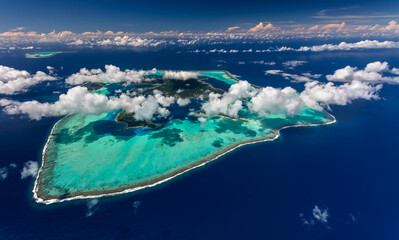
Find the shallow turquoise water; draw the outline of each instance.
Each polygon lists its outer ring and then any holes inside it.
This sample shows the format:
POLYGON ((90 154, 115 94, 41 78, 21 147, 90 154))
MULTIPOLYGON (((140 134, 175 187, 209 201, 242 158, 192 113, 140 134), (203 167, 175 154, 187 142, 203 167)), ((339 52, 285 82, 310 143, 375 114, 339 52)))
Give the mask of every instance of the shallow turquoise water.
POLYGON ((237 82, 236 80, 231 78, 223 71, 204 71, 206 72, 202 72, 202 76, 203 75, 207 77, 213 78, 217 80, 222 81, 230 85, 235 84, 237 82))
POLYGON ((60 51, 53 51, 51 52, 42 52, 32 53, 28 53, 26 54, 26 58, 36 58, 51 57, 57 54, 64 53, 60 51))
MULTIPOLYGON (((97 115, 71 115, 66 117, 57 124, 49 142, 45 157, 45 165, 39 179, 39 197, 44 194, 46 198, 53 198, 105 193, 110 193, 158 181, 200 164, 242 143, 272 138, 277 134, 277 129, 287 125, 298 124, 323 123, 331 120, 331 116, 326 113, 307 109, 300 114, 292 117, 281 115, 272 115, 262 118, 245 111, 241 114, 243 121, 217 116, 210 118, 204 123, 195 120, 185 119, 173 119, 163 128, 155 131, 146 128, 124 129, 124 124, 113 121, 119 112, 97 115)), ((223 72, 206 72, 207 76, 218 76, 217 80, 231 83, 237 83, 223 72)), ((106 86, 102 92, 106 93, 106 86)))

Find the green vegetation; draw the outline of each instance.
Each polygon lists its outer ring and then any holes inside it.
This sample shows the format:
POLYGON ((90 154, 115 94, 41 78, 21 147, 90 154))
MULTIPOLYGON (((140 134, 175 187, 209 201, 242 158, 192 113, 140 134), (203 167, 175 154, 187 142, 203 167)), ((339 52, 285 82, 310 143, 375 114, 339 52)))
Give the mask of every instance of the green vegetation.
POLYGON ((125 111, 120 112, 117 117, 116 119, 118 123, 119 122, 127 124, 127 127, 143 127, 154 128, 158 127, 158 125, 149 121, 145 120, 136 120, 134 116, 134 113, 128 113, 125 111))
MULTIPOLYGON (((177 98, 187 98, 185 99, 197 98, 202 95, 203 97, 207 97, 210 92, 221 93, 225 91, 214 87, 210 84, 205 82, 200 79, 177 80, 173 79, 153 79, 145 83, 154 85, 152 87, 146 89, 144 93, 151 94, 155 90, 161 91, 164 95, 169 96, 173 96, 177 98)), ((134 118, 134 113, 128 113, 123 111, 116 117, 118 122, 126 123, 130 127, 145 127, 154 128, 158 127, 158 125, 149 121, 139 121, 134 118)))
POLYGON ((222 89, 216 88, 200 79, 189 79, 184 81, 182 80, 167 79, 162 81, 164 83, 159 84, 152 88, 147 89, 145 93, 150 93, 154 90, 159 90, 165 95, 191 99, 192 98, 197 98, 201 95, 207 97, 210 92, 221 93, 225 92, 222 89))
POLYGON ((107 84, 100 82, 88 82, 82 85, 82 86, 87 88, 89 92, 90 91, 95 91, 100 89, 104 87, 107 84))

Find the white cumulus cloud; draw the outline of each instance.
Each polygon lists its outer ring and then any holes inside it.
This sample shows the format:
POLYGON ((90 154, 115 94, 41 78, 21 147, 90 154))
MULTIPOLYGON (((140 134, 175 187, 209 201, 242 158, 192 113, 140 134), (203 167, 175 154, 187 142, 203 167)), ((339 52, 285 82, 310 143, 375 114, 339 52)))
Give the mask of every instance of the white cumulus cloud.
POLYGON ((313 215, 314 218, 322 223, 327 223, 330 215, 328 209, 329 208, 321 209, 316 205, 315 205, 312 211, 313 215))
POLYGON ((344 68, 336 70, 333 75, 327 75, 326 78, 330 81, 344 82, 357 81, 361 81, 373 83, 382 83, 399 84, 399 77, 395 76, 384 76, 384 72, 385 73, 389 72, 395 74, 396 68, 390 70, 387 62, 376 61, 368 64, 364 69, 360 70, 356 67, 347 66, 344 68))
POLYGON ((331 228, 327 225, 328 223, 328 218, 330 217, 330 213, 328 209, 329 208, 319 208, 319 206, 315 205, 312 210, 312 216, 308 219, 305 218, 305 214, 301 213, 299 215, 301 221, 303 225, 310 227, 314 226, 316 223, 317 222, 324 224, 329 230, 331 228))
POLYGON ((267 87, 259 89, 254 89, 247 81, 241 81, 231 86, 228 92, 221 94, 211 93, 208 100, 203 103, 202 108, 205 112, 205 116, 209 116, 221 114, 237 117, 240 110, 247 104, 249 110, 263 116, 270 114, 275 114, 279 113, 289 115, 294 115, 301 112, 306 107, 321 111, 325 106, 334 105, 346 105, 357 99, 367 99, 365 100, 379 99, 378 93, 383 85, 372 85, 364 82, 356 81, 335 86, 333 82, 323 83, 317 81, 307 82, 303 91, 299 93, 295 89, 288 87, 281 89, 279 88, 267 87))
POLYGON ((3 99, 0 100, 0 106, 4 107, 3 111, 10 115, 21 114, 27 115, 32 119, 39 120, 43 117, 56 116, 60 116, 77 113, 82 114, 97 114, 106 113, 115 110, 123 109, 130 113, 135 113, 134 117, 138 120, 150 120, 157 114, 163 117, 169 116, 169 111, 163 107, 169 106, 175 100, 170 97, 163 97, 160 92, 157 92, 152 95, 146 96, 140 95, 133 97, 123 94, 118 97, 108 97, 102 94, 92 93, 88 91, 85 87, 78 86, 68 90, 68 93, 59 95, 59 100, 53 103, 41 103, 37 101, 32 101, 20 102, 3 99))
POLYGON ((163 78, 166 79, 167 79, 186 80, 191 79, 197 78, 200 74, 199 72, 191 71, 165 71, 164 74, 163 78))
POLYGON ((255 64, 259 64, 272 66, 276 65, 276 62, 273 61, 267 62, 263 60, 259 61, 252 61, 251 63, 255 64))
POLYGON ((177 104, 180 106, 185 106, 189 104, 190 104, 190 99, 179 98, 177 101, 177 104))
MULTIPOLYGON (((332 104, 345 105, 357 99, 379 99, 378 93, 383 85, 368 81, 362 81, 359 77, 351 78, 337 70, 336 74, 327 76, 328 80, 337 79, 343 79, 347 82, 335 85, 333 82, 323 83, 313 80, 321 76, 309 73, 301 75, 289 74, 279 70, 267 70, 266 74, 278 74, 296 81, 305 81, 305 88, 301 93, 290 87, 282 88, 284 89, 270 87, 260 88, 255 88, 246 81, 240 81, 230 87, 228 91, 222 94, 216 93, 210 93, 208 98, 202 104, 201 108, 204 112, 199 117, 206 117, 221 114, 238 117, 239 111, 245 107, 261 116, 265 116, 269 114, 280 113, 290 115, 294 115, 300 112, 306 107, 317 110, 322 110, 332 104)), ((12 115, 21 114, 26 115, 30 118, 38 120, 43 117, 60 116, 71 114, 100 114, 122 109, 129 113, 134 113, 134 117, 138 120, 150 120, 158 117, 165 118, 171 113, 167 108, 176 101, 173 96, 165 96, 159 91, 155 91, 149 95, 131 94, 123 93, 119 96, 108 96, 101 94, 89 92, 85 87, 78 86, 69 89, 67 93, 60 95, 58 101, 51 103, 32 101, 21 102, 5 99, 0 99, 0 105, 6 113, 12 115)), ((113 65, 107 65, 105 72, 100 69, 81 69, 79 73, 74 74, 66 80, 71 84, 79 84, 85 82, 97 82, 101 81, 116 82, 141 82, 150 71, 121 70, 113 65)), ((379 74, 383 72, 393 72, 386 62, 375 62, 367 65, 364 70, 348 69, 353 72, 352 76, 358 76, 355 71, 363 71, 362 76, 366 74, 379 74)), ((164 78, 185 80, 198 77, 200 72, 180 71, 165 71, 164 78)), ((185 106, 191 102, 187 99, 177 99, 178 106, 185 106)))
POLYGON ((53 76, 47 74, 41 71, 37 71, 34 75, 24 70, 19 70, 12 68, 6 66, 0 65, 0 94, 12 95, 13 94, 26 91, 28 88, 41 82, 46 81, 57 80, 57 78, 53 76))
POLYGON ((8 174, 8 169, 7 167, 4 167, 0 168, 0 180, 5 180, 7 178, 8 174))
POLYGON ((257 95, 252 98, 248 104, 250 111, 258 113, 261 116, 266 116, 269 114, 285 114, 291 116, 300 113, 305 105, 297 91, 291 87, 287 87, 283 89, 276 88, 270 87, 266 87, 261 90, 257 95))
POLYGON ((286 61, 282 63, 284 67, 285 66, 287 68, 292 69, 296 67, 304 64, 308 62, 307 61, 299 60, 293 60, 289 61, 286 61))
POLYGON ((66 79, 66 83, 73 85, 78 85, 87 82, 103 82, 118 83, 122 82, 131 83, 141 83, 145 78, 148 74, 157 72, 155 68, 149 71, 140 70, 136 71, 137 70, 131 70, 127 69, 123 71, 120 68, 113 65, 105 65, 105 72, 100 69, 93 69, 89 70, 85 68, 80 69, 78 73, 73 74, 66 79))
POLYGON ((265 75, 279 75, 283 77, 287 80, 291 80, 293 82, 306 82, 313 81, 321 76, 320 74, 316 74, 304 73, 300 75, 298 74, 293 74, 285 72, 281 70, 277 70, 273 69, 274 70, 269 70, 265 71, 265 75))
POLYGON ((276 50, 277 51, 305 51, 303 52, 310 51, 316 52, 327 51, 335 51, 340 50, 345 51, 359 49, 384 49, 399 48, 399 42, 391 41, 383 41, 381 42, 377 40, 364 40, 358 42, 352 43, 342 42, 338 44, 328 44, 309 46, 303 46, 297 49, 296 49, 289 47, 281 47, 276 50))
POLYGON ((231 86, 228 91, 222 94, 214 93, 210 93, 209 100, 203 103, 202 108, 207 116, 210 116, 219 114, 223 114, 236 117, 238 116, 238 112, 242 109, 243 105, 241 99, 250 97, 254 96, 255 92, 253 87, 246 81, 239 81, 239 82, 231 86))
POLYGON ((378 93, 382 86, 381 84, 376 86, 363 82, 358 81, 354 81, 340 85, 335 86, 333 82, 326 83, 322 83, 315 81, 305 83, 305 90, 301 92, 300 96, 306 105, 310 108, 317 110, 321 110, 324 108, 320 105, 346 105, 357 99, 364 99, 366 100, 379 99, 378 93))
POLYGON ((98 208, 97 207, 99 201, 97 200, 99 199, 91 199, 89 200, 88 200, 86 204, 87 206, 86 218, 87 217, 89 217, 93 215, 98 208))
POLYGON ((392 68, 391 73, 397 75, 399 75, 399 68, 392 68))
POLYGON ((24 179, 30 177, 35 177, 38 171, 39 167, 38 168, 38 163, 34 161, 29 161, 25 163, 22 171, 21 172, 21 179, 24 179))
POLYGON ((241 28, 238 26, 232 26, 234 27, 230 27, 225 31, 228 32, 235 32, 233 31, 237 30, 241 28))
POLYGON ((113 39, 110 39, 100 40, 96 42, 96 45, 105 46, 121 46, 142 47, 155 47, 166 43, 166 41, 164 40, 146 39, 148 38, 132 37, 127 36, 121 37, 122 36, 118 36, 113 39))
POLYGON ((277 27, 273 26, 273 24, 271 23, 267 23, 266 25, 262 22, 261 22, 254 27, 249 29, 248 32, 249 33, 256 33, 270 31, 274 31, 280 29, 277 27))

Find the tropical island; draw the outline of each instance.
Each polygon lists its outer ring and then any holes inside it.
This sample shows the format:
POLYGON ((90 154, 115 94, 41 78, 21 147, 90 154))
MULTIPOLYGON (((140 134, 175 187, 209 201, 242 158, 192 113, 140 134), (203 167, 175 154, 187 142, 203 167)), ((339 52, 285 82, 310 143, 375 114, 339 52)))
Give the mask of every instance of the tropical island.
POLYGON ((74 51, 67 51, 69 52, 61 51, 49 51, 47 52, 42 52, 30 53, 26 53, 25 56, 27 58, 33 59, 40 58, 47 58, 52 57, 58 54, 65 53, 74 53, 74 51))
POLYGON ((159 184, 190 170, 203 165, 240 146, 252 143, 276 139, 281 129, 293 126, 308 126, 328 124, 335 121, 334 117, 325 111, 318 111, 306 108, 301 113, 291 116, 280 114, 273 114, 263 117, 244 109, 240 111, 238 117, 233 117, 222 114, 211 116, 205 121, 201 121, 195 116, 201 114, 201 100, 208 98, 211 93, 222 94, 238 81, 233 75, 224 71, 201 71, 198 77, 185 80, 169 79, 162 78, 163 72, 158 72, 149 76, 144 84, 123 84, 102 82, 98 83, 87 83, 83 85, 93 92, 113 96, 125 91, 138 91, 146 95, 156 92, 161 92, 166 96, 185 100, 185 105, 172 104, 169 109, 171 113, 168 118, 157 118, 150 121, 137 119, 134 114, 121 110, 98 115, 85 115, 75 114, 66 116, 54 125, 43 151, 42 164, 36 179, 33 191, 36 201, 47 204, 75 199, 100 197, 130 192, 159 184))

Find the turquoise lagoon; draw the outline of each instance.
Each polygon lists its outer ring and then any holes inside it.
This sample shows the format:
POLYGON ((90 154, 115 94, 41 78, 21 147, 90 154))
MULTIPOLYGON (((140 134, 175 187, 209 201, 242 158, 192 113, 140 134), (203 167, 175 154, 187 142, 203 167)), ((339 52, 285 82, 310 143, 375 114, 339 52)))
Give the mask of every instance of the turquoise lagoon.
MULTIPOLYGON (((68 115, 58 122, 53 128, 43 152, 43 162, 35 183, 34 192, 35 197, 38 202, 50 203, 78 198, 85 198, 109 195, 132 191, 160 183, 191 169, 200 166, 237 147, 244 144, 275 139, 279 134, 279 130, 288 126, 301 126, 326 124, 334 121, 334 117, 327 112, 305 109, 302 113, 291 117, 283 115, 270 115, 266 117, 261 117, 244 110, 240 112, 240 119, 235 119, 222 116, 215 116, 202 123, 192 118, 171 119, 160 129, 138 128, 126 128, 124 124, 115 121, 118 111, 97 115, 68 115)), ((230 85, 237 81, 228 72, 202 72, 204 76, 228 83, 230 85)), ((105 94, 109 92, 102 89, 105 94)))

